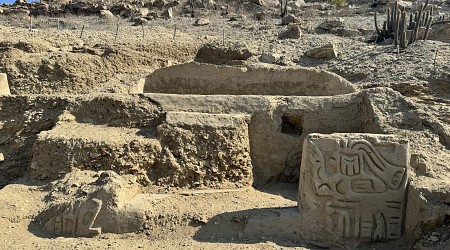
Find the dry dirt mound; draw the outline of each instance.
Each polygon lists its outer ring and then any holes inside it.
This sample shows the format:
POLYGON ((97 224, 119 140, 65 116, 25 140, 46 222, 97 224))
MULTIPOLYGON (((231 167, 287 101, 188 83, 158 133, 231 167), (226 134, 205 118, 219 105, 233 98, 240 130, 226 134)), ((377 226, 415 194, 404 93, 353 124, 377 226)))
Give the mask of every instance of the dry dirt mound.
POLYGON ((439 24, 433 25, 433 26, 432 30, 429 36, 429 40, 442 41, 440 42, 450 43, 450 22, 448 22, 446 23, 439 24))
MULTIPOLYGON (((178 36, 183 41, 175 45, 169 37, 166 30, 159 28, 146 31, 158 36, 168 36, 166 41, 164 37, 160 40, 150 38, 143 42, 131 42, 120 44, 111 44, 108 40, 106 31, 105 38, 102 42, 94 44, 79 38, 76 34, 61 31, 63 39, 70 42, 66 44, 57 41, 53 42, 44 36, 50 31, 39 32, 31 35, 37 37, 27 43, 20 40, 30 36, 25 29, 18 33, 11 35, 12 39, 4 41, 0 44, 0 48, 2 52, 0 67, 2 71, 8 74, 12 94, 40 94, 67 93, 71 94, 90 93, 94 90, 101 91, 110 88, 114 89, 114 86, 105 86, 105 82, 117 74, 140 74, 152 72, 156 68, 192 59, 196 55, 197 47, 192 38, 179 32, 178 36)), ((4 32, 6 36, 11 30, 7 28, 4 32)), ((139 87, 128 87, 131 89, 139 87)))

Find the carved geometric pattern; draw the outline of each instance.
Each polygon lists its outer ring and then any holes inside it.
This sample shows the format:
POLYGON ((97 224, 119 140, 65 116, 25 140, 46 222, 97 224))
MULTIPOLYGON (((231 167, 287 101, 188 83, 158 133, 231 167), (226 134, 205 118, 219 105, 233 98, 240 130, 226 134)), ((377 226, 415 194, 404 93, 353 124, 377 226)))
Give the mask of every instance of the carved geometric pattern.
MULTIPOLYGON (((383 135, 372 135, 366 138, 360 134, 350 134, 324 135, 312 134, 305 139, 301 176, 301 196, 300 207, 303 216, 308 220, 308 216, 317 217, 315 221, 322 222, 327 234, 335 238, 340 242, 380 241, 399 238, 402 232, 403 212, 405 205, 405 191, 407 179, 407 141, 396 141, 390 143, 388 138, 382 142, 378 141, 377 137, 383 138, 383 135), (378 150, 383 148, 383 156, 378 150), (317 209, 310 208, 317 205, 317 209)), ((310 218, 312 222, 316 218, 310 218)))

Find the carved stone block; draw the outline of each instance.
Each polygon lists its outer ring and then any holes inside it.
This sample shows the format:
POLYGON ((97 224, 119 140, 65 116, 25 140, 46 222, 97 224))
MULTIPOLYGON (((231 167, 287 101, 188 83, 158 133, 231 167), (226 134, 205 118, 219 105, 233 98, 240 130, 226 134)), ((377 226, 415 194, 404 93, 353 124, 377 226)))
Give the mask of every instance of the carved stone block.
POLYGON ((407 167, 409 163, 409 155, 408 142, 391 135, 357 134, 310 134, 305 138, 301 168, 299 194, 299 207, 302 219, 303 237, 315 244, 326 246, 356 246, 361 243, 375 241, 381 241, 399 238, 402 234, 405 204, 405 194, 407 183, 407 167))
POLYGON ((44 226, 45 230, 53 235, 64 236, 83 236, 90 237, 98 235, 101 233, 101 228, 94 228, 93 225, 102 206, 102 201, 97 199, 93 199, 83 202, 78 201, 64 204, 54 209, 54 216, 47 220, 44 226))
POLYGON ((99 173, 92 171, 75 171, 66 174, 62 179, 53 182, 47 198, 51 201, 46 208, 35 217, 34 221, 39 228, 44 232, 54 236, 73 237, 93 237, 103 233, 124 233, 135 232, 142 229, 145 218, 145 211, 143 208, 144 201, 134 197, 139 190, 132 181, 136 179, 130 175, 125 176, 124 178, 113 171, 103 171, 99 173))

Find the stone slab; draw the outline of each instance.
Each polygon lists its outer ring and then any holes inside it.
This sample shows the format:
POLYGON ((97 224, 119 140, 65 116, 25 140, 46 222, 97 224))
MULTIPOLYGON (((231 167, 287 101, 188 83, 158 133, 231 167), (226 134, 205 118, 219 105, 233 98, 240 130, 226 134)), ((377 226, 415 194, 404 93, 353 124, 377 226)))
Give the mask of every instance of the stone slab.
POLYGON ((8 82, 7 77, 8 76, 4 73, 0 73, 0 96, 5 95, 9 95, 11 94, 10 91, 8 82))
POLYGON ((409 163, 409 146, 407 141, 391 135, 359 134, 310 134, 305 138, 300 175, 299 200, 299 207, 302 219, 302 236, 314 244, 325 246, 356 246, 362 243, 395 239, 401 238, 402 233, 406 198, 407 174, 407 167, 409 163))

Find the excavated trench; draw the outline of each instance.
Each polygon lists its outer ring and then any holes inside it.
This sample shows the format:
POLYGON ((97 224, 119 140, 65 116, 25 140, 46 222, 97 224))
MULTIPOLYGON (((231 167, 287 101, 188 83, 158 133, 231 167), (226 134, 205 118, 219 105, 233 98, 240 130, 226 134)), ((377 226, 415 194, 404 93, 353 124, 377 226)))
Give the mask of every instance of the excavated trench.
POLYGON ((93 96, 89 95, 57 97, 53 96, 6 96, 1 98, 0 108, 5 111, 0 116, 3 132, 0 136, 0 152, 5 153, 5 161, 0 163, 1 175, 11 179, 27 174, 33 178, 49 180, 62 179, 52 187, 69 184, 75 169, 107 173, 93 176, 85 183, 97 183, 94 189, 83 190, 81 185, 71 186, 69 194, 85 193, 83 198, 58 194, 61 188, 52 193, 53 203, 34 220, 46 232, 53 235, 92 236, 102 232, 122 233, 137 231, 142 225, 149 230, 161 224, 158 218, 162 218, 169 227, 202 227, 193 238, 202 241, 211 241, 207 234, 219 223, 233 220, 239 224, 230 225, 223 237, 237 233, 249 236, 268 235, 276 237, 294 239, 298 238, 297 224, 301 224, 297 208, 263 208, 232 212, 217 210, 208 221, 198 217, 197 211, 186 210, 184 214, 179 211, 172 216, 163 213, 167 204, 190 202, 184 198, 148 194, 144 201, 137 199, 144 194, 123 188, 130 175, 136 177, 139 185, 188 188, 192 190, 212 188, 218 192, 222 190, 244 190, 252 186, 263 191, 267 183, 298 182, 304 139, 310 133, 384 133, 369 97, 374 90, 358 91, 355 86, 336 74, 305 68, 286 68, 254 66, 232 67, 193 63, 189 63, 157 70, 148 76, 142 89, 144 93, 136 95, 123 95, 109 94, 93 96), (67 228, 61 221, 65 219, 64 210, 90 211, 91 221, 77 229, 67 228), (144 210, 154 208, 146 203, 165 200, 153 215, 144 210), (106 208, 102 205, 113 199, 116 206, 106 208))
POLYGON ((294 67, 290 68, 264 65, 252 65, 239 67, 231 66, 222 66, 192 62, 157 70, 147 77, 143 90, 145 95, 157 100, 168 111, 175 111, 209 113, 242 113, 251 115, 249 126, 250 153, 252 160, 255 185, 263 184, 272 181, 298 181, 298 177, 302 146, 304 138, 308 133, 363 132, 364 121, 369 118, 364 115, 364 105, 361 94, 357 94, 357 88, 345 79, 333 73, 309 68, 294 67))

